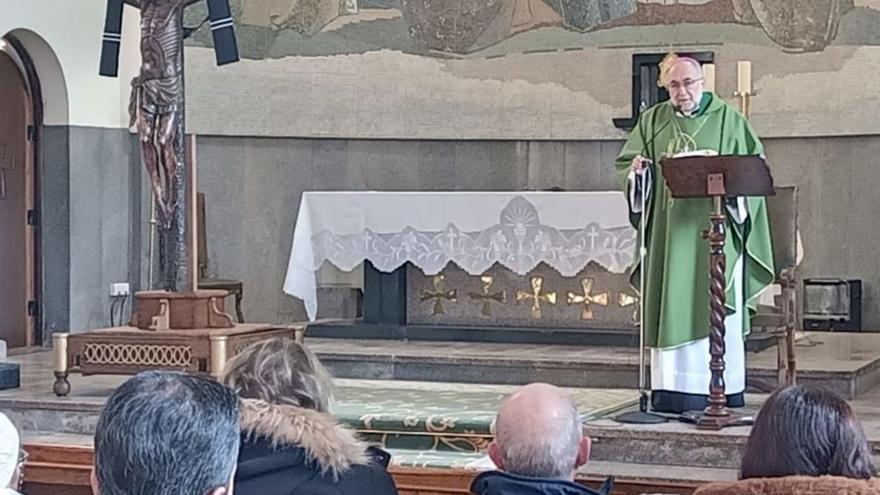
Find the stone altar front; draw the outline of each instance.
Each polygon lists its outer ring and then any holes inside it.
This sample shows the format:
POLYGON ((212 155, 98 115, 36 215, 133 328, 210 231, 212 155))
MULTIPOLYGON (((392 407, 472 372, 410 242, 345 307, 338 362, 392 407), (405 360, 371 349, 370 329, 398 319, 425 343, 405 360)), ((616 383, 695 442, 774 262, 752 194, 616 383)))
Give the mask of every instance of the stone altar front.
POLYGON ((631 329, 635 330, 638 316, 636 295, 625 274, 613 273, 595 263, 590 263, 573 277, 565 277, 543 262, 525 275, 519 275, 503 266, 497 264, 479 276, 472 276, 454 264, 448 265, 439 275, 429 276, 413 265, 406 265, 407 302, 407 324, 425 325, 504 326, 514 327, 631 329))

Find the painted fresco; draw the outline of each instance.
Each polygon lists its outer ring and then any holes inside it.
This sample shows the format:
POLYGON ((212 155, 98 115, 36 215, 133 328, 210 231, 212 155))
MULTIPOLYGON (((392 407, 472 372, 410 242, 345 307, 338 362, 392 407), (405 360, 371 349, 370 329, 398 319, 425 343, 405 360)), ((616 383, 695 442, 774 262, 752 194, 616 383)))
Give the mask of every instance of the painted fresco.
MULTIPOLYGON (((502 49, 485 53, 490 56, 518 46, 517 37, 536 30, 544 30, 550 39, 535 49, 552 49, 553 42, 572 38, 550 34, 557 31, 586 34, 618 28, 639 26, 719 24, 729 27, 746 26, 760 31, 781 49, 792 52, 821 51, 833 43, 865 45, 880 44, 880 2, 848 0, 641 0, 368 0, 232 0, 245 56, 255 58, 301 55, 312 56, 362 53, 375 50, 392 50, 428 56, 456 56, 478 54, 501 43, 502 49)), ((209 43, 207 32, 200 32, 196 44, 209 43)))
MULTIPOLYGON (((226 135, 426 139, 620 139, 623 135, 611 120, 631 115, 631 58, 636 53, 664 53, 669 50, 714 52, 717 66, 717 91, 733 101, 737 60, 751 60, 758 94, 753 106, 754 124, 765 137, 879 133, 880 96, 865 81, 865 75, 880 72, 880 0, 231 0, 243 63, 217 69, 207 48, 212 39, 207 28, 197 30, 188 43, 190 126, 195 132, 226 135)), ((188 11, 187 24, 197 25, 205 15, 194 8, 188 11)))

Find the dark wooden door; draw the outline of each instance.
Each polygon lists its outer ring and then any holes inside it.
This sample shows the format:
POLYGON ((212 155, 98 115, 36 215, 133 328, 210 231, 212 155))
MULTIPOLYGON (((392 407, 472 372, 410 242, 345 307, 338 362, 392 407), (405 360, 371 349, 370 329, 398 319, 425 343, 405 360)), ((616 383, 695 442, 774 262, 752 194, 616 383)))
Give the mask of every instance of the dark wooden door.
POLYGON ((33 201, 33 170, 27 135, 31 108, 26 84, 16 63, 7 52, 0 51, 0 131, 0 338, 7 342, 8 347, 19 347, 28 345, 34 319, 28 315, 28 303, 33 293, 33 233, 27 222, 27 213, 33 201))

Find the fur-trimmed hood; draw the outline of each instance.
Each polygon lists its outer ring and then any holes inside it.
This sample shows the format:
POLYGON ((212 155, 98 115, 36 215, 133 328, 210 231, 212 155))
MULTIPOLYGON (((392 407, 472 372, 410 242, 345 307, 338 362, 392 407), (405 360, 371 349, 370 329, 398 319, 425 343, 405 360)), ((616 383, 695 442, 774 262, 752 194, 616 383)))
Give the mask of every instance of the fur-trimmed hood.
POLYGON ((247 439, 264 438, 270 441, 273 447, 290 446, 302 448, 309 459, 315 462, 323 474, 330 474, 335 477, 347 471, 354 465, 368 464, 366 452, 368 445, 357 438, 354 432, 342 427, 329 415, 312 410, 291 406, 270 404, 261 400, 242 399, 241 414, 241 425, 243 436, 247 439))
POLYGON ((711 483, 696 490, 693 495, 849 495, 880 495, 880 479, 863 480, 832 476, 811 477, 807 476, 788 476, 777 478, 756 478, 730 482, 711 483))

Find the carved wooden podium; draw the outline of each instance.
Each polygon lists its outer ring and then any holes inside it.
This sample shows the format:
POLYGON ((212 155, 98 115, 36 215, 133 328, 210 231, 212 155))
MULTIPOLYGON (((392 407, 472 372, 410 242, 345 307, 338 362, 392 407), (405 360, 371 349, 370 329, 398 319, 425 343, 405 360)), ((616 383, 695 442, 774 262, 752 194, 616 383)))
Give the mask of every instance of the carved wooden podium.
POLYGON ((663 174, 672 196, 676 198, 712 198, 713 206, 710 216, 711 227, 703 235, 709 241, 710 259, 710 298, 710 368, 711 374, 708 404, 702 413, 686 414, 683 419, 694 422, 701 429, 720 429, 728 426, 748 424, 751 419, 736 416, 727 409, 724 378, 725 330, 725 281, 726 260, 723 251, 726 233, 725 199, 746 196, 771 196, 775 194, 772 177, 764 159, 758 156, 716 156, 704 157, 666 158, 661 161, 663 174))

